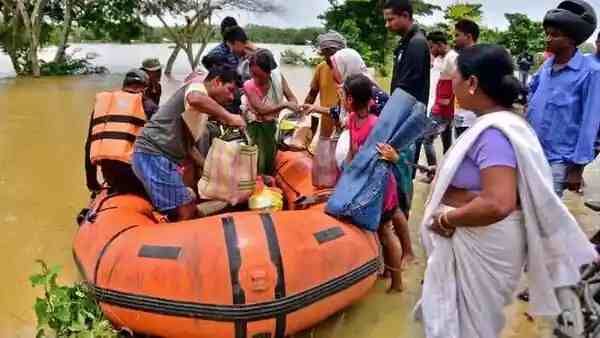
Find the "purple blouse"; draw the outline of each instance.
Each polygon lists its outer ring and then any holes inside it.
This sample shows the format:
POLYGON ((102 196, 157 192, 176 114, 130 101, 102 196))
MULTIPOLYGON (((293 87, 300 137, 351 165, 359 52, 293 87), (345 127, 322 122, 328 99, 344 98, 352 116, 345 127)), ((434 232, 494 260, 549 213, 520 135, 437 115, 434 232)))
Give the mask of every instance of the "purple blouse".
POLYGON ((495 128, 490 128, 483 131, 467 153, 464 159, 451 182, 451 186, 460 189, 464 189, 473 192, 481 192, 481 182, 480 171, 486 168, 496 166, 505 166, 517 169, 517 159, 512 145, 506 136, 499 130, 495 128))

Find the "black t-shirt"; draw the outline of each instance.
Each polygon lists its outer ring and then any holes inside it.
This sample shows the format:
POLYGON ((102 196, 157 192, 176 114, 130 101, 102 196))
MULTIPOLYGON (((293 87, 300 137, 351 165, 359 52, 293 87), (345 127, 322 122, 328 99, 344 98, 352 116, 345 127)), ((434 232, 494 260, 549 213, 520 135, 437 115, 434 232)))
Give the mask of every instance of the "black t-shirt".
POLYGON ((424 34, 417 25, 414 25, 408 33, 400 42, 394 53, 394 61, 393 76, 391 84, 391 92, 398 88, 400 88, 412 95, 420 102, 426 105, 428 104, 430 85, 431 58, 428 44, 424 34))

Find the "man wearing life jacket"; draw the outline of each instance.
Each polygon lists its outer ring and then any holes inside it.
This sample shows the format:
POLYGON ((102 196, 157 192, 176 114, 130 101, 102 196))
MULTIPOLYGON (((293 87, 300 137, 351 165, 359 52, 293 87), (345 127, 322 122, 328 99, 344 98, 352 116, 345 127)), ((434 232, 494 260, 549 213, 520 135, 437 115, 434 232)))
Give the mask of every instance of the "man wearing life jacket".
POLYGON ((124 193, 135 193, 144 194, 143 187, 133 172, 130 165, 135 139, 143 127, 148 118, 154 114, 158 107, 149 99, 142 97, 149 83, 148 75, 144 71, 133 69, 126 74, 121 91, 104 92, 97 95, 86 143, 86 156, 85 161, 87 185, 90 191, 99 191, 102 187, 97 178, 97 166, 101 167, 102 175, 110 188, 114 191, 124 193))
MULTIPOLYGON (((133 170, 142 183, 154 206, 173 221, 195 218, 197 213, 195 196, 185 185, 183 177, 183 165, 192 155, 194 145, 208 139, 208 129, 191 130, 186 122, 188 118, 196 120, 196 125, 200 125, 208 119, 213 119, 233 127, 246 127, 242 116, 232 114, 222 107, 232 103, 236 89, 237 71, 229 66, 216 66, 211 69, 205 79, 195 73, 189 77, 184 85, 168 100, 148 122, 136 141, 132 163, 133 170), (184 122, 184 112, 186 117, 184 122)), ((200 156, 206 157, 209 147, 203 147, 200 156)))

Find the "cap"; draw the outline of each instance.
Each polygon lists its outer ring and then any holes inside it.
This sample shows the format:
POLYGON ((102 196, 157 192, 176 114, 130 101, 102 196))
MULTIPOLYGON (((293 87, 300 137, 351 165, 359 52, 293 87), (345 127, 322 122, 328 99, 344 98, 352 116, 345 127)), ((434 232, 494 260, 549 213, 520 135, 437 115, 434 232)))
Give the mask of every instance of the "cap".
POLYGON ((145 59, 142 63, 142 69, 146 70, 147 71, 157 71, 162 69, 162 66, 158 58, 150 58, 149 59, 145 59))
POLYGON ((131 69, 126 73, 125 78, 123 83, 124 87, 125 85, 136 84, 134 83, 140 84, 147 85, 149 81, 149 78, 146 72, 142 70, 138 69, 131 69))

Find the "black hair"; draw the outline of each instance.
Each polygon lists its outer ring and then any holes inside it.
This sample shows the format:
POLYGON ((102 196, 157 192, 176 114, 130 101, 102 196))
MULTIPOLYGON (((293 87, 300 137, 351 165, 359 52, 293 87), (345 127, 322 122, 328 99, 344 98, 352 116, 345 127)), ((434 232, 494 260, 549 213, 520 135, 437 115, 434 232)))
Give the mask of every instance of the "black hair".
POLYGON ((431 41, 435 43, 440 43, 447 44, 448 42, 448 38, 447 34, 441 31, 433 31, 427 35, 427 40, 431 41))
POLYGON ((230 83, 238 81, 238 75, 237 71, 233 68, 229 66, 225 65, 218 65, 220 66, 215 66, 210 69, 205 81, 211 81, 216 78, 220 79, 224 83, 230 83))
POLYGON ((514 67, 512 59, 506 49, 500 46, 491 44, 480 44, 464 49, 460 54, 457 61, 459 71, 464 79, 474 76, 478 78, 479 86, 483 92, 498 104, 504 107, 511 107, 517 100, 522 90, 521 83, 514 77, 514 67))
POLYGON ((368 77, 363 74, 355 74, 348 77, 344 83, 344 89, 348 96, 352 97, 353 103, 356 107, 367 107, 369 103, 373 96, 373 83, 368 77))
POLYGON ((231 28, 232 27, 238 26, 236 19, 230 16, 226 16, 222 21, 220 26, 221 32, 222 37, 224 37, 227 30, 231 28))
POLYGON ((270 72, 273 70, 277 69, 278 66, 273 55, 269 50, 265 49, 258 49, 249 59, 251 65, 253 64, 258 66, 262 70, 265 72, 270 72))
POLYGON ((470 34, 473 38, 474 42, 477 42, 478 39, 480 34, 480 29, 478 25, 478 24, 471 20, 467 19, 460 19, 455 25, 455 29, 465 34, 470 34))
POLYGON ((384 5, 384 9, 391 9, 393 13, 397 15, 401 15, 405 12, 408 13, 409 17, 412 18, 413 16, 413 9, 412 2, 409 0, 387 0, 385 4, 384 5))
POLYGON ((227 28, 224 37, 224 41, 230 43, 239 42, 245 43, 249 40, 245 32, 242 28, 238 26, 233 26, 235 27, 231 27, 227 28))
POLYGON ((597 36, 597 37, 596 41, 600 41, 600 31, 597 36))

